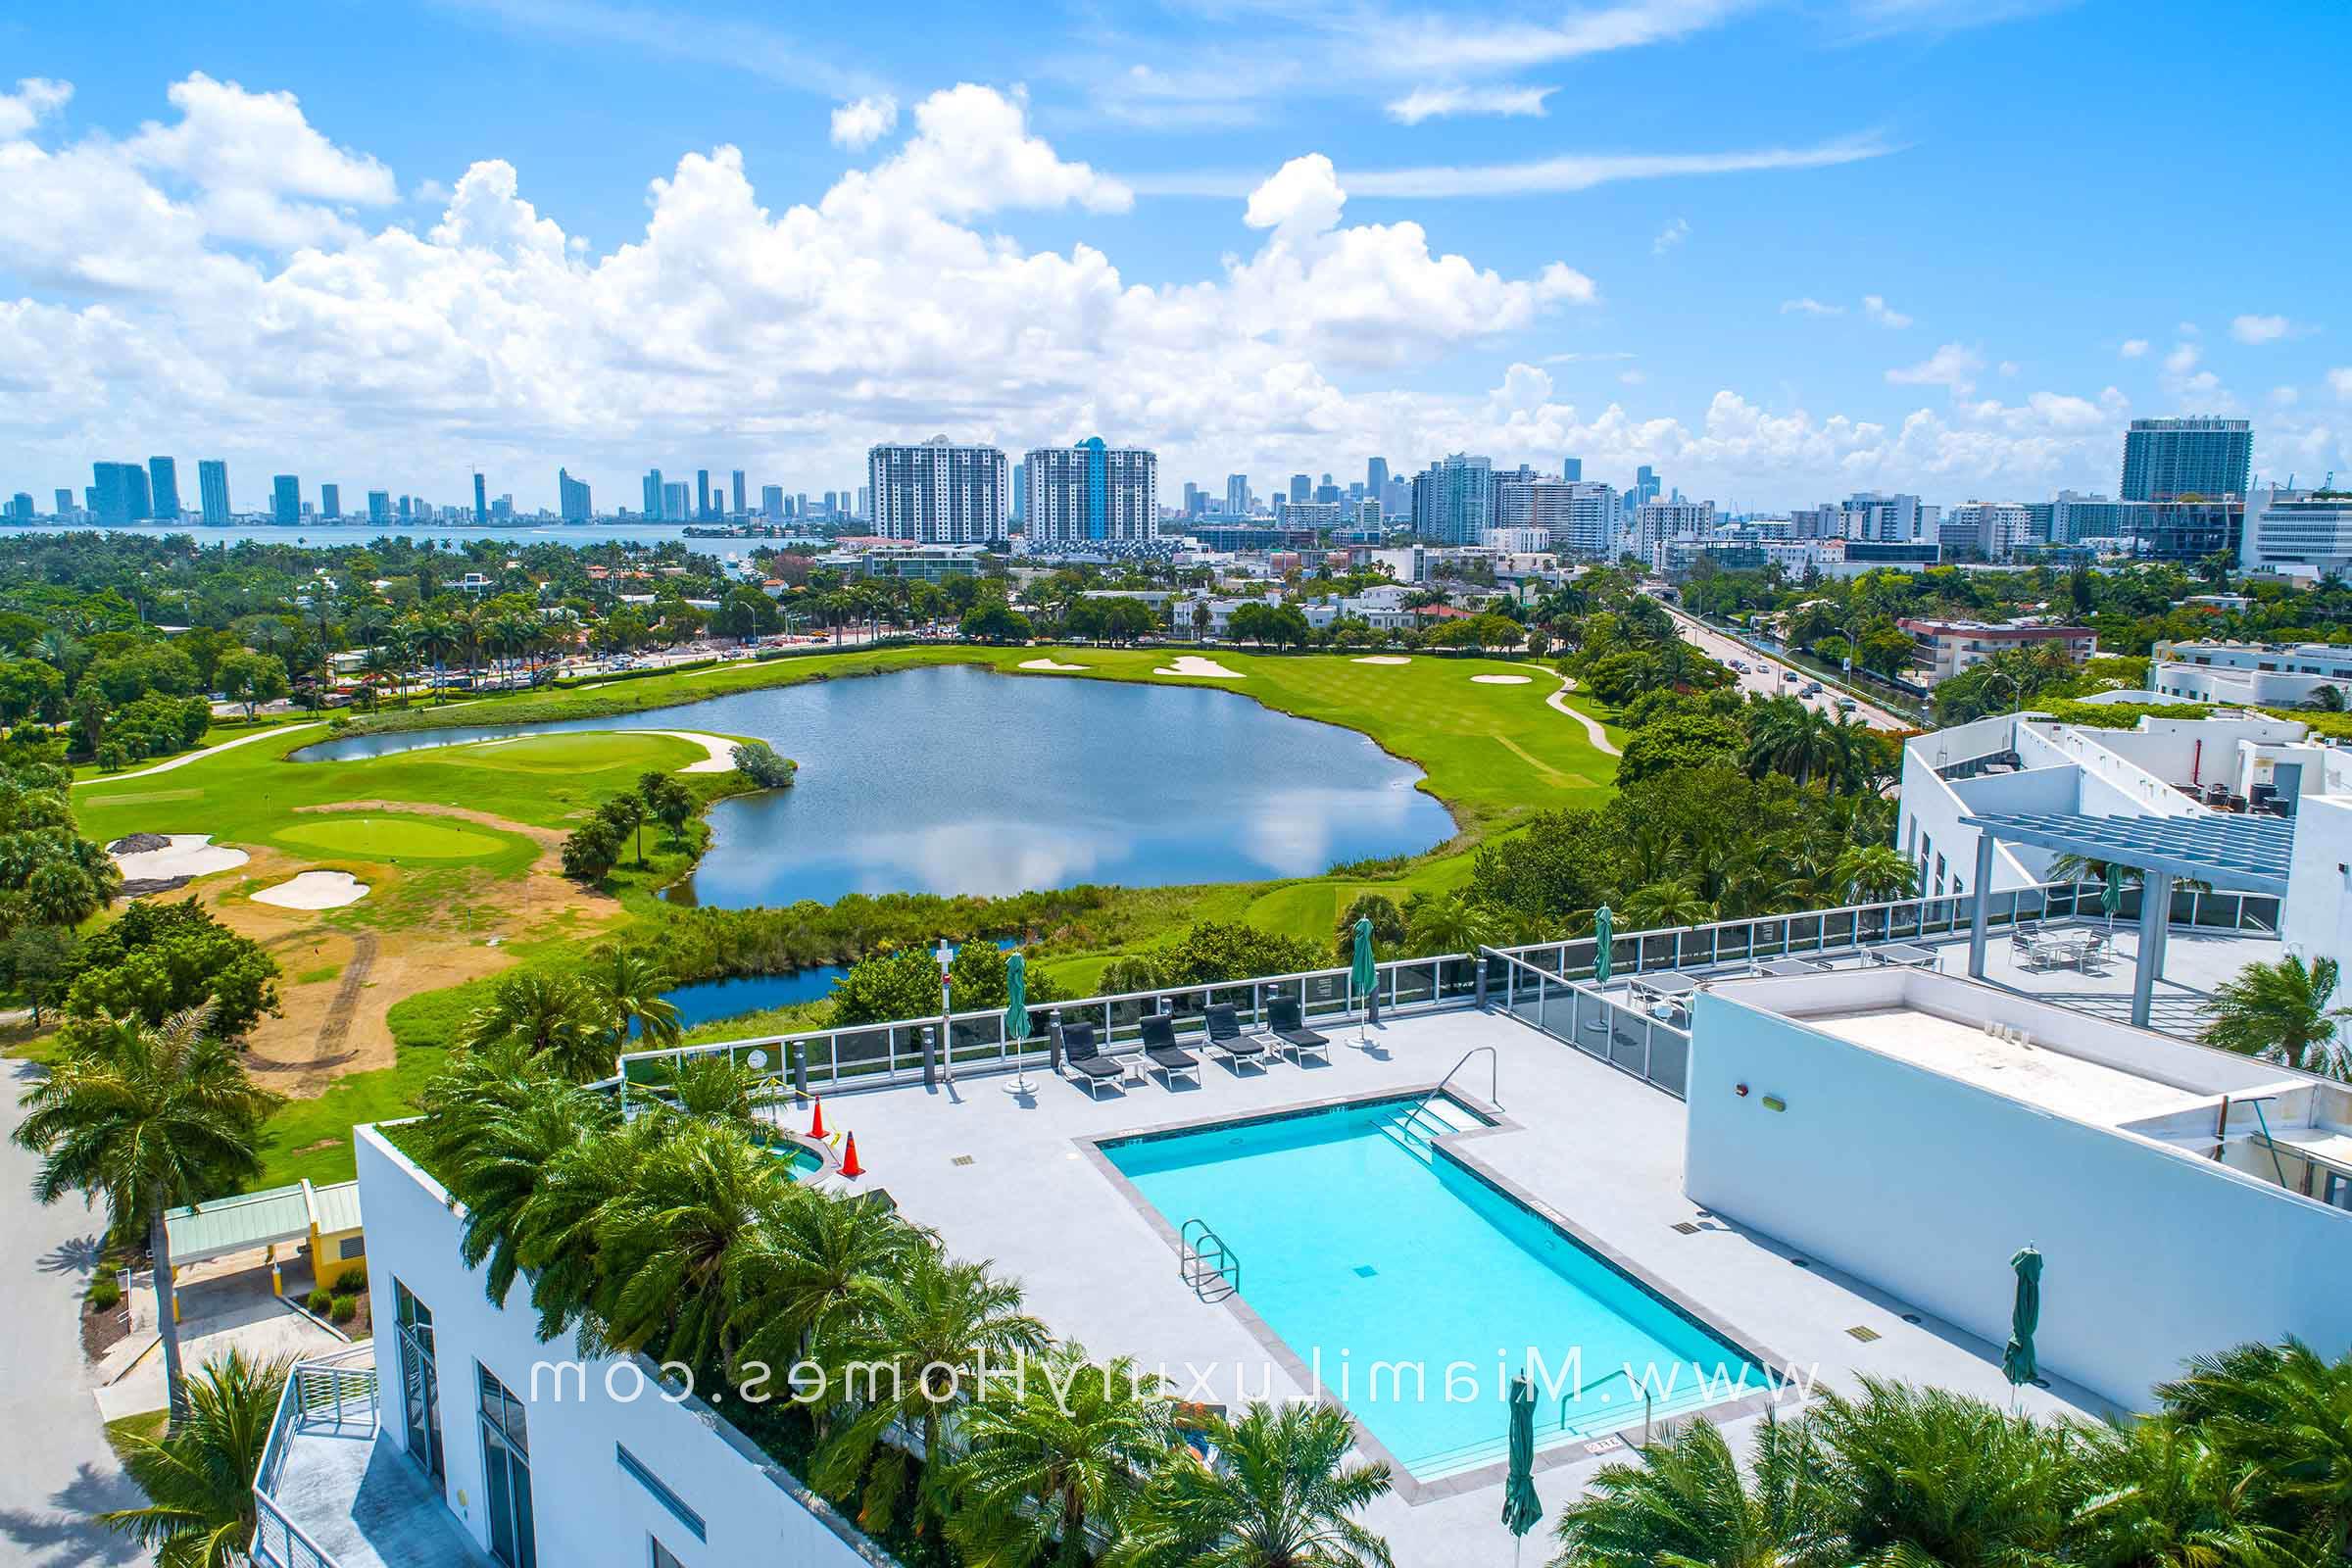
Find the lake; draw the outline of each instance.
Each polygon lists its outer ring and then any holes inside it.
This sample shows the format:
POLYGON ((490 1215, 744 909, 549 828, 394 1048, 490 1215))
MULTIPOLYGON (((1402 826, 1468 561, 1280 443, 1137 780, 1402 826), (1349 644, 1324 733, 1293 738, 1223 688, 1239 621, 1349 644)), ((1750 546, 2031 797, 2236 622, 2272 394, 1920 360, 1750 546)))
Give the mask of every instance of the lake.
POLYGON ((1336 862, 1422 852, 1452 836, 1449 813, 1414 787, 1422 775, 1355 732, 1281 714, 1228 691, 1109 681, 1009 676, 971 666, 946 666, 752 691, 617 717, 348 738, 302 749, 298 760, 348 760, 515 734, 621 728, 697 729, 763 738, 802 766, 794 788, 721 800, 709 812, 712 842, 692 879, 674 892, 682 901, 738 908, 894 891, 998 896, 1087 882, 1145 886, 1315 875, 1336 862))

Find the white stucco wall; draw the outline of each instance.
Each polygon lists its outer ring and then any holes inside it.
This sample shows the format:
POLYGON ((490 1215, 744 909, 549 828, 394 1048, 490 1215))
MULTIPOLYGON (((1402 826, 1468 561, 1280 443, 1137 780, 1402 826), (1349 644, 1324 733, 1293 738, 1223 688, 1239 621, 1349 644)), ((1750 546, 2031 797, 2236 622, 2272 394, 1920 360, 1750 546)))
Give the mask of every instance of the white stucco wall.
MULTIPOLYGON (((635 1400, 612 1397, 606 1384, 626 1396, 638 1383, 622 1362, 586 1359, 588 1396, 580 1398, 542 1376, 540 1400, 528 1403, 526 1418, 536 1520, 537 1561, 565 1568, 646 1568, 654 1537, 690 1568, 760 1562, 845 1568, 893 1560, 861 1552, 793 1495, 792 1482, 697 1401, 669 1403, 650 1384, 635 1400), (705 1522, 707 1541, 699 1541, 617 1461, 615 1444, 622 1444, 705 1522)), ((482 1448, 476 1411, 476 1362, 529 1402, 534 1363, 581 1359, 569 1338, 544 1346, 535 1339, 525 1284, 516 1284, 513 1312, 490 1305, 478 1272, 465 1269, 458 1254, 459 1220, 441 1189, 368 1126, 355 1131, 359 1178, 368 1226, 370 1272, 382 1315, 376 1345, 387 1442, 405 1447, 391 1281, 403 1283, 434 1315, 449 1505, 477 1541, 487 1545, 482 1448)))
POLYGON ((2030 1241, 2046 1255, 2039 1348, 2044 1366, 2127 1407, 2147 1408, 2153 1388, 2190 1356, 2245 1341, 2298 1335, 2331 1357, 2352 1346, 2352 1217, 2203 1160, 2181 1156, 2131 1135, 2080 1123, 1874 1053, 1720 995, 1702 992, 1695 1004, 1688 1103, 1687 1194, 1694 1203, 1774 1237, 1997 1346, 2007 1338, 2014 1284, 2007 1259, 2030 1241), (1785 1101, 1785 1112, 1765 1108, 1766 1095, 1785 1101))
POLYGON ((2305 796, 2298 802, 2288 890, 2281 911, 2281 939, 2288 950, 2308 959, 2329 957, 2352 966, 2352 796, 2305 796))

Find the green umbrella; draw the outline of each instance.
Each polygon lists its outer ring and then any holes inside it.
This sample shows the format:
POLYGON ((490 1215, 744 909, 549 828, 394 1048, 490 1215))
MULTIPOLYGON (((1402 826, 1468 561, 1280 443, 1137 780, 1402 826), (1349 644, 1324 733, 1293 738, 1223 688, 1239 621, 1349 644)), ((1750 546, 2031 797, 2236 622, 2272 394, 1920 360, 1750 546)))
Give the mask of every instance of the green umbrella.
POLYGON ((2111 925, 2119 912, 2123 895, 2123 869, 2119 864, 2110 863, 2106 868, 2104 884, 2100 900, 2101 908, 2111 925))
POLYGON ((2038 1372, 2034 1340, 2040 1314, 2040 1281, 2043 1265, 2042 1255, 2031 1244, 2014 1253, 2010 1263, 2017 1280, 2012 1316, 2012 1333, 2001 1356, 2004 1375, 2014 1387, 2037 1380, 2038 1372))
POLYGON ((1595 911, 1594 934, 1596 945, 1594 978, 1594 986, 1604 987, 1609 983, 1612 970, 1613 913, 1605 904, 1595 911))
POLYGON ((1373 949, 1373 925, 1368 916, 1359 917, 1354 926, 1350 968, 1348 980, 1350 992, 1365 999, 1367 1018, 1372 999, 1379 983, 1373 949))
MULTIPOLYGON (((1025 957, 1016 951, 1007 956, 1005 968, 1008 1004, 1004 1016, 1004 1041, 1008 1050, 1027 1039, 1032 1029, 1026 1000, 1025 957)), ((1007 1087, 1011 1092, 1024 1094, 1031 1092, 1025 1068, 1007 1087)))
POLYGON ((1509 1447, 1508 1470, 1500 1522, 1517 1538, 1522 1538, 1542 1520, 1543 1508, 1533 1483, 1535 1389, 1529 1376, 1524 1371, 1514 1379, 1509 1392, 1509 1447))

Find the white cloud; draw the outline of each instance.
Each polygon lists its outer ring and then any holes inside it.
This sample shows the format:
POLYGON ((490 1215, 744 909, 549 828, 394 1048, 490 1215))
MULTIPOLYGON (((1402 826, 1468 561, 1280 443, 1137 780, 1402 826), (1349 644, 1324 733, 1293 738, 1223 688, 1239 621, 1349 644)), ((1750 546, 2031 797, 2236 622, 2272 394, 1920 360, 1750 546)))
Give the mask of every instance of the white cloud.
POLYGON ((2299 404, 2301 397, 2300 391, 2292 385, 2280 385, 2274 388, 2268 397, 2272 406, 2280 409, 2291 408, 2299 404))
POLYGON ((1965 396, 1973 389, 1976 377, 1985 367, 1981 353, 1957 343, 1947 343, 1940 346, 1927 360, 1906 368, 1889 368, 1886 373, 1886 382, 1900 385, 1917 384, 1945 386, 1957 397, 1965 396))
POLYGON ((1654 237, 1651 248, 1653 255, 1661 255, 1681 245, 1689 236, 1691 228, 1686 219, 1677 216, 1654 237))
POLYGON ((1743 0, 1625 0, 1619 4, 1572 13, 1556 24, 1483 20, 1451 13, 1377 19, 1367 27, 1369 57, 1410 61, 1419 70, 1448 73, 1510 70, 1670 41, 1713 27, 1747 7, 1743 0))
POLYGON ((1546 114, 1544 100, 1557 89, 1551 86, 1457 86, 1418 87, 1385 106, 1389 117, 1410 126, 1434 118, 1467 116, 1543 117, 1546 114))
POLYGON ((1621 372, 1618 378, 1621 383, 1630 386, 1638 386, 1645 383, 1647 378, 1644 372, 1637 368, 1630 368, 1621 372))
POLYGON ((1782 315, 1797 314, 1816 317, 1832 317, 1844 315, 1844 306, 1824 303, 1809 296, 1786 301, 1779 307, 1782 315))
POLYGON ((69 83, 38 77, 19 79, 15 94, 0 93, 0 138, 21 136, 64 106, 72 97, 74 87, 69 83))
POLYGON ((409 196, 413 202, 428 205, 446 205, 452 194, 452 187, 441 179, 429 177, 416 181, 409 196))
MULTIPOLYGON (((1513 164, 1424 167, 1351 172, 1344 177, 1358 196, 1421 199, 1577 192, 1607 183, 1642 179, 1832 167, 1882 157, 1899 150, 1873 134, 1791 148, 1768 148, 1716 153, 1575 155, 1513 164)), ((1230 172, 1195 171, 1127 175, 1124 181, 1139 194, 1228 198, 1246 195, 1261 176, 1230 172)))
POLYGON ((2352 368, 2338 368, 2328 370, 2328 381, 2336 395, 2347 400, 2352 400, 2352 368))
POLYGON ((2021 366, 2015 361, 2003 360, 1997 367, 1999 374, 2004 377, 2014 377, 2020 373, 2021 366))
POLYGON ((1905 328, 1913 324, 1913 318, 1909 316, 1890 309, 1882 295, 1864 295, 1862 304, 1864 315, 1875 323, 1893 329, 1905 328))
POLYGON ((167 96, 182 117, 173 124, 147 123, 122 150, 141 169, 167 171, 196 187, 196 207, 211 234, 284 250, 331 237, 356 237, 339 211, 354 206, 383 206, 400 199, 393 172, 374 158, 339 148, 311 125, 291 92, 257 92, 196 73, 172 85, 167 96))
POLYGON ((825 199, 828 206, 853 188, 928 212, 963 217, 1006 209, 1050 209, 1075 205, 1097 213, 1124 212, 1133 205, 1129 187, 1082 163, 1063 162, 1047 141, 1028 132, 1024 99, 967 83, 928 95, 913 111, 918 134, 869 174, 850 173, 825 199))
POLYGON ((2184 342, 2177 344, 2164 360, 2164 369, 2174 376, 2183 376, 2194 370, 2201 359, 2201 351, 2195 344, 2184 342))
POLYGON ((2144 357, 2152 346, 2147 338, 2132 338, 2123 341, 2118 352, 2123 359, 2136 359, 2144 357))
POLYGON ((2231 334, 2238 342, 2253 345, 2266 344, 2287 338, 2306 336, 2315 329, 2281 315, 2240 315, 2232 319, 2231 334))
POLYGON ((898 106, 895 98, 886 93, 862 97, 835 108, 830 117, 830 135, 833 143, 855 151, 863 150, 891 131, 898 122, 898 106))

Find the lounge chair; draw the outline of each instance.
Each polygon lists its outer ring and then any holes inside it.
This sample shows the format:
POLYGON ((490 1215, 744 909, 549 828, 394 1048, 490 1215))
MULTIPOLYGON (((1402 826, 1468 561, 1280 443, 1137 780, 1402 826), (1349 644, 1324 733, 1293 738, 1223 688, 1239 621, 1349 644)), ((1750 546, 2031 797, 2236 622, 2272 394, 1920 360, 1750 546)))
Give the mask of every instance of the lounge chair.
POLYGON ((1105 1083, 1118 1084, 1123 1076, 1122 1069, 1098 1050, 1095 1029, 1089 1024, 1073 1024, 1063 1026, 1062 1041, 1064 1058, 1068 1065, 1082 1073, 1091 1098, 1099 1098, 1099 1086, 1105 1083))
POLYGON ((1160 1071, 1167 1086, 1172 1089, 1174 1077, 1179 1074, 1190 1075, 1199 1086, 1199 1060, 1177 1046, 1172 1017, 1162 1014, 1152 1014, 1142 1019, 1141 1026, 1144 1054, 1152 1067, 1160 1071))
POLYGON ((1267 1005, 1268 1032, 1280 1047, 1291 1052, 1297 1060, 1313 1054, 1329 1063, 1330 1041, 1327 1036, 1304 1026, 1300 1003, 1292 999, 1272 999, 1267 1005))
POLYGON ((1237 1073, 1241 1064, 1246 1061, 1252 1062, 1264 1071, 1263 1057, 1266 1049, 1263 1043, 1245 1034, 1239 1023, 1236 1009, 1230 1004, 1209 1006, 1204 1013, 1208 1048, 1224 1054, 1237 1073))

